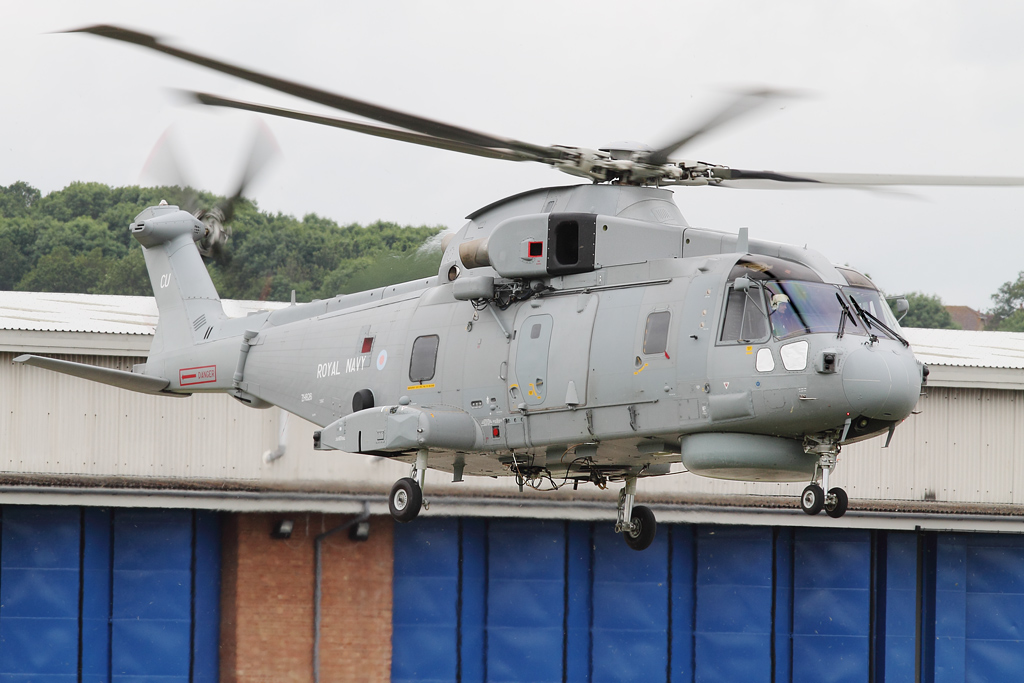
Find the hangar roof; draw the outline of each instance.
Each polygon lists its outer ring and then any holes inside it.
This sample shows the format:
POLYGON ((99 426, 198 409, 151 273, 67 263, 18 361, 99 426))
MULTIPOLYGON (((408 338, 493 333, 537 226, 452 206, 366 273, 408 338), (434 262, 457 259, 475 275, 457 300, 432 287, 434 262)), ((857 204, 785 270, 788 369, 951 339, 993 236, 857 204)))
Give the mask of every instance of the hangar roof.
MULTIPOLYGON (((113 356, 146 356, 157 321, 157 309, 154 297, 0 291, 0 351, 113 356)), ((280 308, 289 304, 277 302, 223 300, 225 312, 232 317, 242 317, 254 311, 280 308)))
MULTIPOLYGON (((65 293, 43 293, 3 291, 0 295, 0 330, 10 330, 153 335, 157 320, 157 309, 154 297, 100 295, 65 293)), ((231 317, 244 316, 251 312, 282 307, 287 304, 271 302, 223 300, 225 311, 231 317)))
POLYGON ((904 328, 905 336, 911 343, 916 356, 928 364, 988 368, 1005 368, 1024 369, 1024 333, 934 329, 904 328))
POLYGON ((913 348, 915 355, 930 368, 929 385, 936 386, 1011 389, 1024 389, 1024 333, 937 329, 904 328, 902 332, 913 348))

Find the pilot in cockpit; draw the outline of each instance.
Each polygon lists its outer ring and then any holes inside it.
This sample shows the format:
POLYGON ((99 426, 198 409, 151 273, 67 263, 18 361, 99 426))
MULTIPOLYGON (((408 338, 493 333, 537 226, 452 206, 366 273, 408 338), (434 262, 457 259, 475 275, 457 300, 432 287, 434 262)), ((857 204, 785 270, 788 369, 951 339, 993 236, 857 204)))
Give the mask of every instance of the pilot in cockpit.
POLYGON ((771 296, 771 306, 772 312, 770 317, 774 336, 779 340, 804 331, 805 327, 791 305, 790 299, 786 294, 778 293, 771 296))

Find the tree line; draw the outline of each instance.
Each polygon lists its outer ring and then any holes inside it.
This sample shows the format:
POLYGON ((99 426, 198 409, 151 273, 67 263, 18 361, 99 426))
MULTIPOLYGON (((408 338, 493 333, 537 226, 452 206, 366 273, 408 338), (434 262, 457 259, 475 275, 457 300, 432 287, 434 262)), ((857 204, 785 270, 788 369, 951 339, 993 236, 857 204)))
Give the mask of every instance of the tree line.
MULTIPOLYGON (((0 188, 0 290, 135 295, 153 295, 140 246, 130 235, 128 227, 138 213, 162 200, 185 207, 192 202, 209 209, 225 199, 211 193, 173 187, 111 187, 100 183, 78 182, 44 196, 28 183, 21 181, 0 188)), ((355 223, 343 226, 312 213, 301 218, 260 210, 254 201, 243 199, 235 205, 231 237, 221 257, 207 260, 207 267, 222 298, 288 301, 294 289, 299 300, 320 299, 437 274, 441 250, 427 248, 443 226, 404 226, 382 221, 364 226, 355 223)))

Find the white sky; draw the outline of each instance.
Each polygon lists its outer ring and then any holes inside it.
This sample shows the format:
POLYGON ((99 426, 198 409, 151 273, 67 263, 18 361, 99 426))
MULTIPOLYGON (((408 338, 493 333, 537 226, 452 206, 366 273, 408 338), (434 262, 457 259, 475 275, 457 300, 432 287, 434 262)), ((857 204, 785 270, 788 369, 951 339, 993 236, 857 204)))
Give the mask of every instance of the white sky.
MULTIPOLYGON (((723 128, 683 150, 679 155, 752 170, 1024 175, 1024 4, 1008 2, 797 2, 519 1, 511 3, 448 2, 220 2, 40 2, 5 3, 0 30, 0 186, 24 179, 46 193, 78 180, 134 185, 156 141, 172 125, 193 184, 222 194, 231 188, 257 116, 182 104, 168 89, 192 89, 329 114, 328 110, 129 45, 81 34, 49 33, 99 23, 114 23, 164 36, 173 44, 279 76, 463 126, 536 143, 598 147, 616 140, 640 140, 656 146, 718 103, 726 89, 752 86, 796 89, 813 94, 723 128)), ((988 308, 996 287, 1024 270, 1023 188, 930 189, 888 193, 853 190, 778 191, 677 188, 676 200, 690 224, 731 231, 747 225, 752 237, 811 246, 832 259, 868 271, 887 292, 921 291, 939 294, 946 303, 988 308)), ((577 182, 544 166, 487 160, 264 116, 284 155, 249 192, 263 209, 301 216, 311 211, 343 223, 379 220, 459 227, 467 213, 504 196, 540 186, 577 182)))

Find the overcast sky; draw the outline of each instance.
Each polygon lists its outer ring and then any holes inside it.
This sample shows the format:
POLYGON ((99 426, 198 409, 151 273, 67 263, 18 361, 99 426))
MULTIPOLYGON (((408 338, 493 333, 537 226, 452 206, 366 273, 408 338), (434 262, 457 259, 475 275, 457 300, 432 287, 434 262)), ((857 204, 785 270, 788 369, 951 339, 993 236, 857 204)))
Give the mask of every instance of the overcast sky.
MULTIPOLYGON (((719 103, 725 90, 753 86, 795 89, 810 94, 706 135, 678 155, 751 170, 1024 175, 1024 4, 1007 2, 642 2, 404 2, 157 2, 8 2, 1 23, 0 186, 24 180, 46 193, 78 180, 120 185, 153 182, 140 175, 155 142, 171 127, 193 184, 222 194, 230 189, 259 116, 183 104, 170 89, 192 89, 328 114, 328 110, 143 49, 87 35, 51 33, 98 23, 113 23, 161 35, 177 46, 398 109, 529 142, 597 147, 619 140, 639 140, 657 146, 719 103)), ((946 188, 883 193, 857 190, 774 191, 677 188, 676 200, 690 224, 729 231, 746 226, 755 238, 806 245, 867 272, 889 293, 916 291, 939 294, 946 303, 988 308, 993 291, 1024 269, 1024 189, 946 188)), ((466 214, 501 197, 540 186, 578 182, 545 166, 481 159, 290 121, 265 119, 283 154, 250 192, 263 209, 301 216, 313 212, 344 223, 378 220, 459 227, 466 214)))

